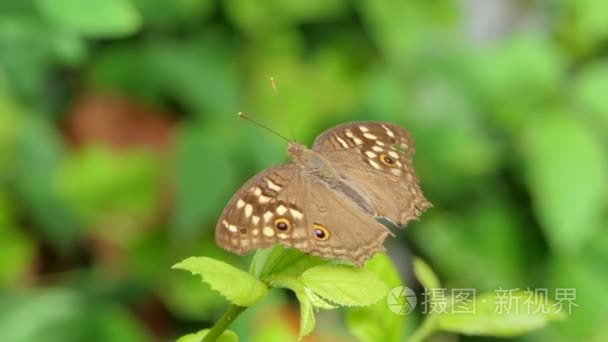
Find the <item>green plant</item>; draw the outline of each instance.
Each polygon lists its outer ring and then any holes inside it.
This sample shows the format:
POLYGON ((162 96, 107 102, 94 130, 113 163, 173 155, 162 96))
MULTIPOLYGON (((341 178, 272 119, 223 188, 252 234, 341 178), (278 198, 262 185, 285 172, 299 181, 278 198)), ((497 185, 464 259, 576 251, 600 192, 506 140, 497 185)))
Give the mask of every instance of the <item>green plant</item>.
MULTIPOLYGON (((179 342, 238 341, 238 335, 226 329, 243 311, 263 299, 271 288, 281 288, 293 291, 300 304, 300 338, 309 334, 315 327, 315 309, 331 310, 342 306, 349 307, 347 322, 352 333, 364 341, 401 341, 403 332, 403 316, 391 312, 383 301, 392 286, 399 286, 400 282, 395 267, 385 254, 377 254, 361 269, 339 261, 325 260, 305 254, 297 250, 276 246, 256 252, 248 273, 225 263, 208 257, 190 257, 173 266, 201 276, 204 281, 230 301, 231 305, 213 327, 180 337, 179 342)), ((544 326, 547 322, 563 317, 555 313, 544 314, 520 315, 516 313, 505 316, 495 314, 491 292, 480 295, 483 301, 479 311, 463 318, 456 314, 430 314, 410 337, 409 341, 422 341, 439 330, 474 335, 497 336, 517 336, 544 326)), ((430 268, 421 259, 415 259, 414 264, 415 275, 426 289, 440 288, 440 283, 430 268)))
MULTIPOLYGON (((314 328, 315 322, 314 309, 333 309, 339 306, 366 306, 376 303, 384 297, 389 289, 379 275, 365 268, 359 268, 334 261, 328 261, 302 253, 294 249, 285 249, 279 245, 256 252, 248 273, 220 261, 204 257, 191 257, 175 265, 174 268, 183 269, 202 276, 203 280, 229 300, 232 304, 221 319, 210 329, 182 337, 183 341, 192 341, 197 340, 212 341, 220 337, 227 340, 233 335, 224 332, 227 327, 242 311, 264 298, 270 288, 284 288, 293 291, 300 303, 300 338, 310 333, 314 328)), ((386 258, 382 254, 375 258, 386 258)))

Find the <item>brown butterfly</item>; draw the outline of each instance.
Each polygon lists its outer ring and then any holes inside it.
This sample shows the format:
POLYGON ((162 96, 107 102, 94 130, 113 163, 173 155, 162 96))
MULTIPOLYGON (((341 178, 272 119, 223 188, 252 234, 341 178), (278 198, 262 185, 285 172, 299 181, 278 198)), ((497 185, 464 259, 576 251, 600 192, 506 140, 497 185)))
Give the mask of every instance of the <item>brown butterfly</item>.
POLYGON ((384 251, 383 242, 391 232, 377 220, 382 218, 402 227, 432 206, 425 198, 420 189, 412 164, 414 145, 409 133, 403 128, 392 124, 380 122, 355 122, 336 126, 326 131, 317 137, 311 149, 294 142, 288 142, 288 152, 293 162, 274 166, 261 172, 248 181, 233 197, 224 210, 216 227, 216 243, 225 249, 238 254, 243 254, 254 249, 264 248, 277 243, 328 259, 339 259, 348 260, 360 266, 377 252, 384 251))

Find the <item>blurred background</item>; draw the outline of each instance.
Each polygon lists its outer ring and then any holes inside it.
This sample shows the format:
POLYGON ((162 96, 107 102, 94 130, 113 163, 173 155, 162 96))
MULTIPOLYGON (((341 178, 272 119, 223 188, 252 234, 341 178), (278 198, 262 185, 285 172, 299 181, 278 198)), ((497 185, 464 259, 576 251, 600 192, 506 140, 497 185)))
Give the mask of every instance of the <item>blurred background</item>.
MULTIPOLYGON (((608 2, 601 0, 440 0, 436 1, 250 0, 0 0, 0 340, 6 341, 166 341, 211 325, 228 303, 189 273, 169 270, 171 265, 190 255, 211 256, 245 268, 250 257, 238 257, 219 250, 213 239, 215 221, 232 194, 254 173, 286 159, 285 143, 236 117, 240 110, 288 135, 290 119, 298 140, 309 145, 318 133, 338 123, 360 120, 387 120, 408 128, 416 141, 415 165, 423 190, 435 207, 388 243, 390 254, 411 287, 410 255, 417 254, 429 262, 446 286, 492 291, 498 288, 576 288, 578 306, 568 320, 551 325, 516 341, 608 341, 608 196, 608 2), (268 79, 276 77, 281 97, 275 97, 268 79)), ((275 294, 241 316, 233 328, 248 341, 289 341, 297 337, 298 305, 286 292, 275 294)), ((319 316, 317 328, 307 341, 352 341, 340 311, 319 316)), ((490 341, 494 339, 446 335, 435 336, 436 341, 490 341)), ((416 320, 407 320, 409 334, 416 320)))

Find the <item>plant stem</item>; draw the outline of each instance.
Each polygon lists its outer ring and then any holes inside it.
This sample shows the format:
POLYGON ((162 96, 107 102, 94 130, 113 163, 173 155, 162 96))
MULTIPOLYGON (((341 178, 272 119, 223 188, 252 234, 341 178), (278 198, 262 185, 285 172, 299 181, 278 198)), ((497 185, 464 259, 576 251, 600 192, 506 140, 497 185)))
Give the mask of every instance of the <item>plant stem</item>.
POLYGON ((436 331, 437 327, 437 323, 438 315, 429 315, 422 323, 414 332, 408 340, 411 342, 420 342, 425 341, 429 337, 436 331))
POLYGON ((212 342, 217 340, 217 339, 228 327, 247 307, 239 306, 235 305, 231 305, 224 314, 215 324, 209 331, 205 337, 203 338, 202 342, 212 342))

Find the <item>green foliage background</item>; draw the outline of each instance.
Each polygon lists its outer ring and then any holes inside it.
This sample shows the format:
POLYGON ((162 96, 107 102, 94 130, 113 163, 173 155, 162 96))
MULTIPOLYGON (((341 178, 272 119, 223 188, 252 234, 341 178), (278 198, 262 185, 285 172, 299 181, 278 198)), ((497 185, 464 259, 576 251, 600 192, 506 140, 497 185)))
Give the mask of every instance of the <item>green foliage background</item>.
MULTIPOLYGON (((427 259, 447 287, 473 287, 487 292, 499 288, 577 288, 577 307, 569 319, 514 341, 607 341, 608 281, 608 3, 604 0, 504 1, 291 0, 287 1, 209 0, 2 0, 0 4, 0 333, 1 341, 126 341, 167 340, 211 324, 227 303, 192 276, 169 270, 171 265, 191 255, 213 256, 244 268, 248 261, 219 250, 213 242, 213 227, 224 205, 233 193, 253 173, 285 159, 285 143, 235 118, 240 110, 288 134, 290 120, 299 141, 309 144, 317 133, 340 122, 384 119, 409 128, 417 144, 415 164, 424 191, 435 207, 388 244, 407 284, 411 284, 411 252, 427 259), (281 98, 274 95, 267 78, 277 78, 281 98)), ((291 298, 277 294, 240 318, 233 329, 250 340, 278 341, 297 336, 297 311, 291 298)), ((351 340, 338 311, 317 317, 318 330, 311 340, 351 340)), ((487 340, 462 336, 463 341, 487 340)))

